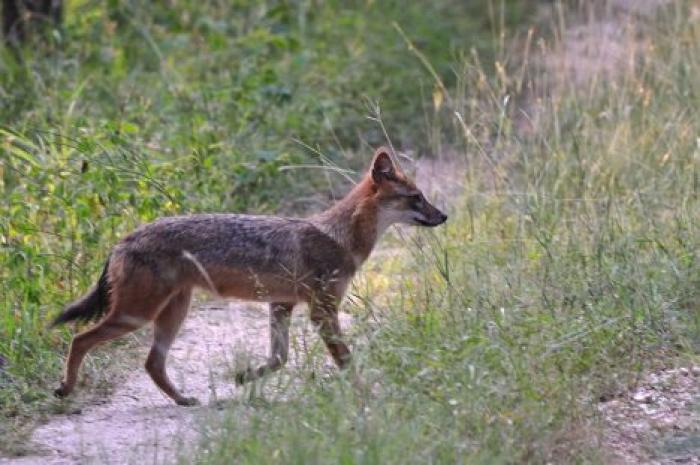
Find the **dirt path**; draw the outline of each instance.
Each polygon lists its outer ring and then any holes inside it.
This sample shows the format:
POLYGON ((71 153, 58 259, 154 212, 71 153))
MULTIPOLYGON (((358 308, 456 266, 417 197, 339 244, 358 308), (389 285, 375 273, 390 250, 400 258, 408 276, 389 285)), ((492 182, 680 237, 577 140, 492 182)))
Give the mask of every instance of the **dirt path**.
MULTIPOLYGON (((82 406, 79 413, 53 416, 49 422, 37 428, 31 438, 36 454, 17 458, 0 458, 0 464, 9 465, 128 464, 150 464, 171 463, 179 453, 195 443, 198 437, 198 423, 219 412, 220 400, 231 401, 240 398, 244 388, 236 388, 231 375, 236 365, 246 358, 256 363, 264 359, 268 350, 268 314, 264 305, 217 302, 205 304, 193 309, 171 351, 168 367, 171 379, 189 395, 196 395, 203 406, 188 408, 176 406, 156 388, 140 363, 134 361, 132 370, 121 385, 117 386, 112 396, 97 404, 82 406)), ((302 311, 296 311, 292 324, 292 339, 315 338, 302 311)), ((151 331, 144 333, 141 360, 145 359, 151 331)), ((288 370, 293 370, 298 358, 292 343, 288 370)), ((347 328, 350 316, 341 313, 341 324, 347 328)), ((120 357, 117 348, 112 356, 120 357)))
POLYGON ((648 374, 636 388, 622 396, 600 404, 599 410, 603 418, 604 429, 602 433, 602 442, 609 455, 609 464, 616 465, 668 465, 677 464, 700 465, 700 365, 689 368, 668 369, 648 374))

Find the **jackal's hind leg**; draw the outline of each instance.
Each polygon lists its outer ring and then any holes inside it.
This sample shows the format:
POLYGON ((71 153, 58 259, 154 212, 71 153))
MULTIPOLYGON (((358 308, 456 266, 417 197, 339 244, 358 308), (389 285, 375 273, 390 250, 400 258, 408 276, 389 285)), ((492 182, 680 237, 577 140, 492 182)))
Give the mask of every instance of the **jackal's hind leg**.
POLYGON ((191 290, 184 290, 173 296, 154 321, 154 341, 145 365, 147 371, 156 385, 179 405, 190 406, 198 404, 198 400, 193 397, 185 397, 173 385, 166 372, 166 360, 168 352, 188 312, 191 296, 191 290))
POLYGON ((136 330, 148 322, 150 318, 141 316, 135 317, 128 315, 116 308, 95 326, 73 337, 68 354, 64 376, 60 386, 54 392, 55 397, 64 397, 72 392, 78 377, 78 371, 87 353, 95 346, 117 338, 136 330))
POLYGON ((237 372, 235 376, 236 383, 240 385, 246 382, 252 381, 281 368, 286 363, 288 355, 289 337, 289 329, 291 316, 294 305, 293 303, 272 303, 270 306, 270 356, 266 363, 254 369, 250 368, 237 372))

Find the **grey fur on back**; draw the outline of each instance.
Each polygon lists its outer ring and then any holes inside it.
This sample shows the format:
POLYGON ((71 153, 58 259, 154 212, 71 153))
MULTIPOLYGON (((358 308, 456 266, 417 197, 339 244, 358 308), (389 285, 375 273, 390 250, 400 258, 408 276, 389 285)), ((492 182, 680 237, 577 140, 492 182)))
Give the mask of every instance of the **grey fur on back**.
POLYGON ((163 267, 175 266, 174 261, 180 261, 184 252, 191 254, 205 267, 221 267, 272 273, 313 273, 319 277, 331 273, 351 274, 354 270, 354 263, 348 251, 308 220, 296 218, 235 214, 199 214, 187 216, 166 217, 140 227, 115 246, 114 255, 127 257, 131 260, 150 267, 157 274, 163 274, 163 267))

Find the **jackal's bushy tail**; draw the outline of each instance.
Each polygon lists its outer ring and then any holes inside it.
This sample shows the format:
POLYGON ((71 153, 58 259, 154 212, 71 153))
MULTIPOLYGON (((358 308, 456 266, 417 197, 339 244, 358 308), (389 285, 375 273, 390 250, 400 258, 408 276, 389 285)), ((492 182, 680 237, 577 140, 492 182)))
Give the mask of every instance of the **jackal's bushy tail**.
POLYGON ((89 292, 79 299, 67 306, 62 313, 55 318, 51 325, 53 327, 75 320, 86 322, 93 320, 97 320, 105 314, 109 307, 109 294, 110 286, 107 275, 109 266, 109 258, 108 258, 97 284, 89 292))

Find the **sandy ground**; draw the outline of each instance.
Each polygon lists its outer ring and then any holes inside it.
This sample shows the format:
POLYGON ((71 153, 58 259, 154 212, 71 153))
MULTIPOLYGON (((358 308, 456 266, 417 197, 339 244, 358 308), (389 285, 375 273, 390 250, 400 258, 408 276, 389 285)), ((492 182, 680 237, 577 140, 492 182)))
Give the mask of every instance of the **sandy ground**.
POLYGON ((615 465, 668 465, 677 464, 700 465, 700 366, 669 369, 647 374, 638 385, 623 396, 599 404, 599 410, 603 419, 602 443, 608 453, 608 463, 615 465))
MULTIPOLYGON (((234 368, 248 361, 255 364, 263 361, 268 351, 268 314, 265 305, 216 302, 194 307, 171 351, 168 366, 171 379, 188 395, 195 395, 202 402, 202 406, 186 408, 177 406, 157 389, 139 362, 133 361, 133 368, 122 383, 115 388, 113 395, 96 404, 78 405, 79 411, 74 414, 57 415, 35 430, 31 438, 33 455, 14 458, 0 458, 0 465, 128 464, 150 464, 171 463, 183 449, 194 444, 198 436, 198 424, 212 415, 217 415, 222 401, 234 401, 242 395, 244 388, 234 386, 232 374, 234 368)), ((291 334, 293 340, 309 338, 317 339, 302 310, 297 310, 293 318, 291 334)), ((286 369, 292 371, 302 355, 294 351, 295 344, 291 344, 290 361, 286 369)), ((145 360, 150 338, 150 330, 142 338, 141 359, 145 360)), ((350 320, 349 314, 341 314, 341 324, 346 328, 350 320)))

